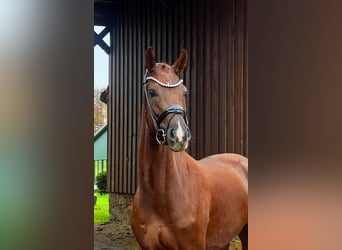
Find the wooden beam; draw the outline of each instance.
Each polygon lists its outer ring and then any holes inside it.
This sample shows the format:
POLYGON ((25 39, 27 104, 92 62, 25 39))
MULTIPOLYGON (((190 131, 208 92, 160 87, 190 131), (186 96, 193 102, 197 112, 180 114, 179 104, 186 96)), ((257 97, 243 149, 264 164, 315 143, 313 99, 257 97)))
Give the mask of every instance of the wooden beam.
MULTIPOLYGON (((110 47, 105 43, 100 35, 98 35, 94 30, 94 48, 97 45, 101 46, 99 47, 102 48, 109 56, 110 51, 110 47)), ((103 32, 99 33, 102 34, 102 33, 103 32)))

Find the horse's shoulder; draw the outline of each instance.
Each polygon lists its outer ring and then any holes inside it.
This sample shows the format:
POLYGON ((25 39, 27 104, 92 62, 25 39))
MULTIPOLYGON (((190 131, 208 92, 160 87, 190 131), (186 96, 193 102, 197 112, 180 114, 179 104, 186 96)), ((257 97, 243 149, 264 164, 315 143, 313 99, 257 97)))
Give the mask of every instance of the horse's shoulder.
POLYGON ((206 157, 198 161, 201 163, 202 163, 206 164, 211 163, 210 165, 216 165, 214 164, 222 165, 220 164, 229 165, 240 165, 247 169, 248 171, 248 159, 245 157, 241 155, 232 153, 224 153, 220 154, 217 154, 209 156, 206 157))
POLYGON ((233 165, 237 165, 242 168, 244 172, 248 173, 248 158, 247 158, 244 156, 238 154, 230 153, 225 153, 227 154, 223 154, 224 156, 228 158, 234 163, 236 163, 233 165))
POLYGON ((216 179, 218 175, 228 177, 226 176, 231 176, 233 179, 233 176, 240 176, 244 181, 248 180, 248 159, 242 155, 230 153, 225 153, 219 154, 209 156, 202 159, 198 161, 201 166, 208 176, 216 176, 215 179, 216 179))
POLYGON ((220 159, 234 161, 243 161, 247 163, 248 163, 248 159, 244 156, 239 154, 233 153, 223 153, 219 154, 213 155, 213 157, 216 157, 220 159))

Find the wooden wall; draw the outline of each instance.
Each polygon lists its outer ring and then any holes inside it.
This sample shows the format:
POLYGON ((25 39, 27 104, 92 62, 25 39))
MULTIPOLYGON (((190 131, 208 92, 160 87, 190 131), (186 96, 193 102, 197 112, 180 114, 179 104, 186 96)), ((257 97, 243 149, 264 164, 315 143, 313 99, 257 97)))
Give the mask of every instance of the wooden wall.
POLYGON ((144 59, 145 51, 150 45, 154 50, 158 61, 165 61, 171 65, 176 59, 182 48, 188 49, 189 61, 183 76, 185 84, 190 91, 187 108, 189 114, 192 137, 189 152, 192 156, 198 159, 213 154, 223 152, 233 152, 248 155, 248 133, 247 125, 248 117, 247 52, 246 0, 189 0, 181 1, 153 0, 127 0, 117 2, 113 9, 111 38, 112 42, 112 50, 110 64, 111 72, 110 77, 111 81, 110 92, 108 133, 109 182, 109 191, 119 193, 134 193, 137 185, 137 151, 139 140, 139 133, 141 106, 141 85, 144 72, 144 59))

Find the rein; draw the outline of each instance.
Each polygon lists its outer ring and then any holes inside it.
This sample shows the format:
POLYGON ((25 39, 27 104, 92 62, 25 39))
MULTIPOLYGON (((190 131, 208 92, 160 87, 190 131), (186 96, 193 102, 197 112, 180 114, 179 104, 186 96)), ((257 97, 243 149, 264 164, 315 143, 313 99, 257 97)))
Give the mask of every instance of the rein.
MULTIPOLYGON (((173 104, 169 106, 159 115, 155 113, 150 102, 148 98, 146 85, 149 79, 157 83, 161 86, 167 88, 174 88, 180 85, 183 81, 181 78, 177 83, 173 84, 166 84, 160 81, 153 77, 149 76, 147 78, 147 69, 144 76, 143 86, 143 89, 146 103, 148 104, 148 108, 149 108, 153 123, 156 134, 155 135, 156 141, 160 144, 164 144, 166 141, 166 134, 164 129, 160 128, 161 123, 169 114, 173 114, 172 118, 169 121, 167 125, 167 129, 169 127, 169 123, 176 114, 178 114, 182 115, 187 126, 188 126, 188 119, 185 111, 182 106, 175 104, 173 104)), ((146 105, 145 107, 145 113, 146 111, 146 105)))

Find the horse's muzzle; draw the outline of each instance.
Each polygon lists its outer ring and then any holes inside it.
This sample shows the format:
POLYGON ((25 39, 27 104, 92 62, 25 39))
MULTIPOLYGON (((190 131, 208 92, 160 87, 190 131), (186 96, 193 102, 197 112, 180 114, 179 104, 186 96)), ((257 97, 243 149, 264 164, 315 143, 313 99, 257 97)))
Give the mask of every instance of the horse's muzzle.
POLYGON ((182 151, 187 149, 189 142, 191 138, 191 134, 189 129, 185 123, 180 121, 183 119, 175 121, 171 124, 170 124, 166 134, 166 137, 167 143, 171 150, 175 151, 176 152, 182 151))

